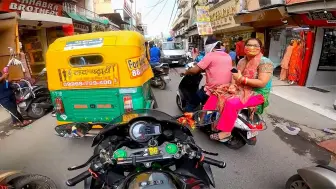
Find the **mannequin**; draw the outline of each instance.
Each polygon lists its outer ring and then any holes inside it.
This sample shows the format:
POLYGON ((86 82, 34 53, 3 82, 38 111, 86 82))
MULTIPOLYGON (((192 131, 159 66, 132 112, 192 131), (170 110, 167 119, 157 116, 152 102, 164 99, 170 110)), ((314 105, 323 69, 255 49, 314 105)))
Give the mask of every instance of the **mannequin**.
POLYGON ((289 63, 288 75, 288 79, 290 84, 294 84, 298 82, 300 74, 301 74, 302 62, 303 47, 302 46, 301 40, 297 40, 293 45, 293 49, 291 57, 289 63))
POLYGON ((292 54, 293 48, 293 46, 294 40, 291 40, 289 46, 288 46, 281 62, 281 67, 280 80, 283 81, 287 80, 288 72, 288 68, 290 59, 292 54))

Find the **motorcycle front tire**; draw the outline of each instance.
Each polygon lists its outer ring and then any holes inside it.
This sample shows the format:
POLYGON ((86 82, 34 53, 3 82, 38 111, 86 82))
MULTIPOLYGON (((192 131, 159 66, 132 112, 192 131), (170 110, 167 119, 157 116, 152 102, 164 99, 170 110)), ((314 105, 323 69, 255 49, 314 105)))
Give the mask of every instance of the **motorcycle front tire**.
POLYGON ((297 187, 305 188, 309 189, 309 187, 305 182, 300 175, 296 174, 292 176, 287 180, 285 187, 285 189, 292 189, 294 186, 294 188, 297 187))

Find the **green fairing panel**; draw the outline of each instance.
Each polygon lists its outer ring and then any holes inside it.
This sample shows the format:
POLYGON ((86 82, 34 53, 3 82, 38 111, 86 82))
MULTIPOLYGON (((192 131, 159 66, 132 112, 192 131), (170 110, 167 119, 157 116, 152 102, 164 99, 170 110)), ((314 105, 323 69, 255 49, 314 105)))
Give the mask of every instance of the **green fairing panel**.
POLYGON ((124 112, 124 107, 123 98, 126 94, 132 96, 133 109, 142 109, 147 107, 151 102, 150 91, 150 87, 147 82, 143 87, 134 88, 130 88, 132 92, 128 92, 127 93, 128 89, 91 89, 69 90, 52 91, 51 96, 54 103, 56 97, 61 97, 64 107, 65 111, 65 115, 57 115, 57 121, 76 122, 93 122, 110 121, 114 118, 123 114, 124 112), (98 105, 107 105, 112 107, 104 108, 98 108, 97 109, 98 105), (143 90, 149 90, 146 92, 143 90))

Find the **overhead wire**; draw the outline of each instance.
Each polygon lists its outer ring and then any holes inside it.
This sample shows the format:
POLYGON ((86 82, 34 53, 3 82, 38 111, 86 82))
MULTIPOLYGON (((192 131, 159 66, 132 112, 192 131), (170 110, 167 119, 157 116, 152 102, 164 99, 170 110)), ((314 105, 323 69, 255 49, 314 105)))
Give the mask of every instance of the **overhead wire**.
POLYGON ((156 21, 161 14, 166 5, 168 1, 169 0, 166 0, 164 5, 158 15, 154 20, 152 23, 156 22, 156 21))
POLYGON ((145 7, 146 8, 150 8, 154 7, 163 2, 165 1, 163 0, 159 0, 156 4, 151 6, 145 7))
POLYGON ((175 12, 175 14, 172 20, 172 23, 170 24, 173 24, 177 14, 178 10, 178 7, 175 12))
POLYGON ((175 7, 177 3, 177 1, 175 0, 175 2, 172 10, 168 24, 167 28, 168 27, 170 27, 170 23, 172 18, 175 7))
MULTIPOLYGON (((144 16, 144 18, 149 15, 149 13, 151 13, 152 10, 154 10, 154 8, 165 0, 160 0, 156 4, 152 6, 149 6, 152 7, 151 9, 149 10, 146 15, 144 16)), ((149 7, 148 7, 149 8, 149 7)))

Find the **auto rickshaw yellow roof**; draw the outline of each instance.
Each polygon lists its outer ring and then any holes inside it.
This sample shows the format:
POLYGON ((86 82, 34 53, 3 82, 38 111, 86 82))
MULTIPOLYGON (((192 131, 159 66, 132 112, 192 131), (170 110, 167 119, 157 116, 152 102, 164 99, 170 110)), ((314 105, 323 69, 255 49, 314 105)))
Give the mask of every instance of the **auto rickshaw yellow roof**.
POLYGON ((105 38, 109 38, 111 39, 106 42, 104 40, 104 45, 121 45, 125 46, 129 45, 138 46, 143 45, 145 40, 143 35, 137 32, 133 31, 110 31, 106 32, 99 32, 69 36, 56 39, 54 43, 50 45, 49 49, 54 49, 56 45, 56 44, 69 42, 70 41, 76 41, 94 39, 98 38, 102 38, 107 39, 105 38), (115 40, 111 40, 112 37, 115 40))

